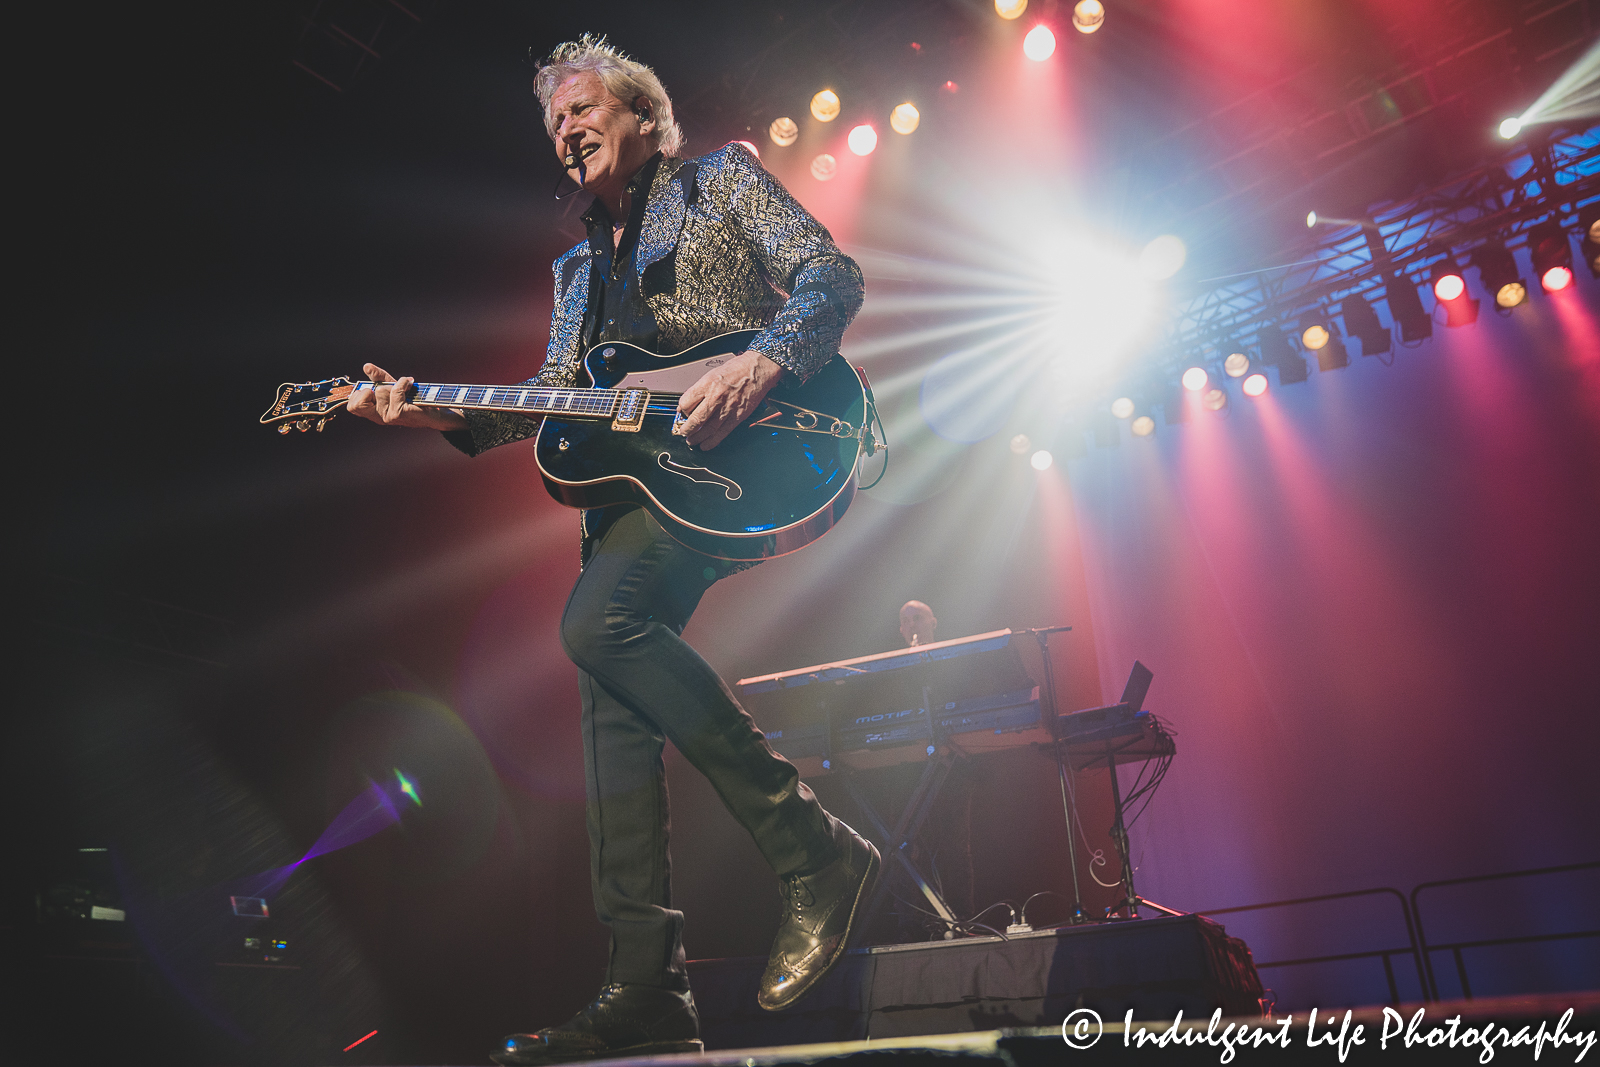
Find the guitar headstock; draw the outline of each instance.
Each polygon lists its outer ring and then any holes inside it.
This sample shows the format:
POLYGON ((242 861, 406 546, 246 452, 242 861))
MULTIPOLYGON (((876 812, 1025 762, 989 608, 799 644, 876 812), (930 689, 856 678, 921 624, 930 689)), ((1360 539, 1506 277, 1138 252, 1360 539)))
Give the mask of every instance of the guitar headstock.
POLYGON ((346 376, 312 383, 286 383, 279 387, 274 403, 259 421, 265 425, 276 424, 279 433, 287 433, 294 427, 304 432, 314 428, 320 432, 328 420, 338 414, 355 388, 355 383, 346 376))

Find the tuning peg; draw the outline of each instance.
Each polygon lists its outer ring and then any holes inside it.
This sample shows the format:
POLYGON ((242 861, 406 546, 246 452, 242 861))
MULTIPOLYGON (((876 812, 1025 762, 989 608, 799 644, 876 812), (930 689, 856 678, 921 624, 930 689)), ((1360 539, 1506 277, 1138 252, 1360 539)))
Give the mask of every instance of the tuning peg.
POLYGON ((311 420, 308 418, 303 418, 296 421, 295 426, 302 432, 306 432, 310 430, 311 426, 311 420))
POLYGON ((291 429, 291 424, 287 423, 280 423, 276 428, 278 433, 283 434, 289 433, 291 429))
POLYGON ((324 430, 329 418, 325 416, 318 419, 315 424, 316 431, 320 433, 324 430))

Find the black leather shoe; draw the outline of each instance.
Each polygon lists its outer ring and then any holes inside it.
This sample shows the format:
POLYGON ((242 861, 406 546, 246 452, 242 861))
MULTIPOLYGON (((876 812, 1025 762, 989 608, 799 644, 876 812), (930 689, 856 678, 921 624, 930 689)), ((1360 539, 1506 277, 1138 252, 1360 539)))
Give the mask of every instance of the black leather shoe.
POLYGON ((634 1056, 703 1051, 698 1018, 692 995, 644 985, 611 983, 602 989, 594 1002, 567 1023, 530 1034, 512 1034, 489 1058, 508 1067, 528 1067, 621 1056, 634 1056))
POLYGON ((843 956, 854 924, 877 877, 882 862, 878 850, 840 821, 834 835, 844 858, 809 876, 789 876, 784 885, 786 911, 758 990, 758 1002, 764 1010, 784 1010, 805 994, 843 956))

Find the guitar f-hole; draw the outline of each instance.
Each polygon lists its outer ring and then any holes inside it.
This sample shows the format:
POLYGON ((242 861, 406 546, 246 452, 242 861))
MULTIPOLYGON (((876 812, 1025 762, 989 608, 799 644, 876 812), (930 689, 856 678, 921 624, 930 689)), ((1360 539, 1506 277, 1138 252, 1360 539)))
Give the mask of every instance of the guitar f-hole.
POLYGON ((683 465, 675 462, 667 452, 660 452, 658 456, 658 464, 664 469, 698 483, 718 484, 724 487, 725 495, 728 500, 739 500, 743 494, 742 487, 736 482, 707 468, 683 465))

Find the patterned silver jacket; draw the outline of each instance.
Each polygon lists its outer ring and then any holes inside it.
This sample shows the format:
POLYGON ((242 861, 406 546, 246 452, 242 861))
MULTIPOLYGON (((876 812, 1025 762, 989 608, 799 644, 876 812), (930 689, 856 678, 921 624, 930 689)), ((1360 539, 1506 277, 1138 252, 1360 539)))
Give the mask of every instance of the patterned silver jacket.
MULTIPOLYGON (((661 352, 677 352, 718 334, 745 329, 762 330, 751 345, 804 382, 836 353, 844 332, 862 304, 865 284, 857 264, 839 250, 828 231, 743 147, 735 143, 696 160, 664 159, 657 170, 649 195, 635 260, 646 302, 658 324, 661 352)), ((583 241, 554 261, 555 300, 546 362, 528 384, 561 387, 579 383, 582 323, 587 305, 591 251, 583 241)), ((471 454, 529 437, 537 431, 538 421, 514 414, 468 411, 469 433, 450 433, 451 442, 471 454)))

